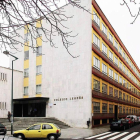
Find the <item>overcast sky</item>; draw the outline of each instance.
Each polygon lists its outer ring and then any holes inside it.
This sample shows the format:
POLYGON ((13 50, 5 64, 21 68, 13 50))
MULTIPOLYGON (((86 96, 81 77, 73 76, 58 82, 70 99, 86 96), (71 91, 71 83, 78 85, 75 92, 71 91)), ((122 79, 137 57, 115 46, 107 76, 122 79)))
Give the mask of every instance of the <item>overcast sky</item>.
MULTIPOLYGON (((96 0, 98 4, 111 24, 124 44, 127 49, 133 58, 136 63, 139 67, 140 69, 140 15, 137 19, 134 24, 131 24, 131 22, 135 19, 133 18, 132 18, 126 6, 121 6, 120 3, 122 3, 123 0, 96 0)), ((0 52, 0 66, 2 66, 9 67, 9 58, 0 52)), ((131 10, 133 15, 137 14, 139 5, 138 4, 136 5, 132 3, 130 6, 131 10)), ((138 0, 137 1, 138 3, 138 0)))

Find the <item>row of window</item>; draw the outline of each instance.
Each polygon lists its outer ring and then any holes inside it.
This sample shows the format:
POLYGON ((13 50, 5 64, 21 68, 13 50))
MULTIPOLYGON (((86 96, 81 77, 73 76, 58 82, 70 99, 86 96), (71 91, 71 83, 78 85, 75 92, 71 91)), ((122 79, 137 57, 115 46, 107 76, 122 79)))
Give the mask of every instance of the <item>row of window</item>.
POLYGON ((7 74, 3 73, 0 73, 0 80, 5 81, 7 81, 7 74))
POLYGON ((5 110, 6 110, 6 102, 0 102, 0 109, 5 110))
POLYGON ((107 94, 111 96, 114 96, 114 97, 119 98, 123 100, 128 101, 132 103, 139 104, 140 106, 140 100, 136 98, 124 93, 123 91, 115 89, 116 88, 112 89, 114 88, 110 86, 108 87, 108 85, 106 83, 102 82, 102 85, 99 80, 94 79, 93 82, 93 90, 100 92, 100 85, 102 88, 102 93, 107 94), (114 95, 113 95, 113 91, 114 91, 114 95), (109 90, 107 89, 109 88, 109 90), (109 93, 107 92, 109 91, 109 93))
MULTIPOLYGON (((36 56, 38 56, 42 55, 42 46, 38 46, 40 47, 36 47, 36 56)), ((30 50, 24 52, 24 60, 30 59, 29 58, 29 51, 30 50)))
MULTIPOLYGON (((102 73, 106 74, 104 75, 108 75, 108 76, 121 84, 123 84, 126 88, 131 89, 129 90, 137 94, 139 93, 139 90, 138 90, 130 83, 124 79, 121 75, 119 77, 117 73, 112 70, 114 69, 109 68, 109 73, 107 73, 107 70, 108 68, 106 64, 102 63, 102 73), (113 76, 114 73, 114 78, 113 76)), ((93 65, 96 69, 100 70, 100 60, 94 56, 93 58, 94 60, 94 64, 93 65)))
MULTIPOLYGON (((108 105, 107 103, 102 103, 102 104, 99 102, 93 102, 93 112, 96 113, 114 113, 113 111, 114 105, 110 104, 109 105, 109 111, 107 111, 108 105), (101 112, 100 107, 101 105, 102 107, 102 112, 101 112)), ((119 107, 119 113, 125 113, 123 114, 127 113, 125 114, 130 113, 130 114, 133 113, 131 114, 135 113, 133 114, 137 113, 136 114, 140 112, 140 109, 136 108, 128 107, 122 106, 124 107, 120 106, 119 107)))
MULTIPOLYGON (((119 52, 123 57, 132 69, 139 78, 140 78, 140 74, 137 69, 126 54, 125 52, 117 42, 114 38, 114 46, 119 52)), ((93 15, 93 19, 96 24, 100 27, 100 18, 98 17, 97 13, 94 12, 93 15)), ((102 27, 102 31, 107 37, 107 29, 104 23, 101 24, 102 25, 101 29, 102 27)), ((109 39, 112 44, 113 44, 113 37, 110 31, 108 31, 109 35, 109 39)), ((97 39, 97 35, 95 38, 95 41, 98 46, 100 41, 97 39)))
MULTIPOLYGON (((119 66, 119 67, 129 78, 133 80, 133 82, 135 82, 139 87, 140 85, 140 84, 136 77, 133 75, 125 65, 123 65, 121 61, 118 61, 118 59, 115 55, 114 57, 114 64, 118 66, 119 66)), ((100 50, 100 40, 94 33, 93 35, 94 39, 93 37, 93 42, 100 50)), ((104 43, 102 43, 102 51, 107 57, 107 49, 108 49, 104 43)), ((112 62, 113 60, 113 55, 112 51, 109 50, 109 58, 112 62)))
MULTIPOLYGON (((36 66, 36 75, 42 74, 42 66, 40 65, 38 66, 36 66)), ((25 69, 24 70, 24 77, 29 77, 29 68, 25 69)))
MULTIPOLYGON (((42 36, 42 29, 41 28, 37 28, 36 31, 36 36, 37 38, 41 36, 42 36)), ((24 33, 24 42, 28 42, 30 37, 30 33, 28 31, 25 35, 24 33)))
MULTIPOLYGON (((36 94, 40 94, 41 92, 41 85, 36 85, 36 94)), ((24 87, 24 95, 28 95, 29 92, 28 91, 29 87, 24 87)))

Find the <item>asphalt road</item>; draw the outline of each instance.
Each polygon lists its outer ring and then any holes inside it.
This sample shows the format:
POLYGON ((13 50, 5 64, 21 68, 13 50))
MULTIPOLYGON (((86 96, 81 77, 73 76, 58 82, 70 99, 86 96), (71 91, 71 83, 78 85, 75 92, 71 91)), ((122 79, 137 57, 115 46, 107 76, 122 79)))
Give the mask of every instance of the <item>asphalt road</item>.
POLYGON ((86 138, 84 139, 87 140, 140 140, 140 125, 137 125, 130 128, 131 129, 126 129, 124 132, 123 130, 117 131, 110 131, 97 135, 86 138))
MULTIPOLYGON (((95 135, 90 137, 84 138, 80 138, 80 135, 79 138, 75 138, 75 140, 140 140, 140 124, 135 126, 134 126, 129 129, 126 129, 124 132, 123 130, 117 131, 109 131, 104 133, 98 134, 100 135, 95 135)), ((59 138, 58 140, 73 140, 71 139, 63 139, 59 138)), ((74 138, 72 139, 74 140, 74 138)))

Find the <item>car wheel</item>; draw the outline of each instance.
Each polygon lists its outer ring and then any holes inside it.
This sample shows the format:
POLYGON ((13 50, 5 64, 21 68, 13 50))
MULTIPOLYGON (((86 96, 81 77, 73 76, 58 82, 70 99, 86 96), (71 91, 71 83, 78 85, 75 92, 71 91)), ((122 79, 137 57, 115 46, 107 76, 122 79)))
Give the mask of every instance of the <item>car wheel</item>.
POLYGON ((56 140, 56 136, 52 135, 50 135, 48 139, 51 140, 56 140))
POLYGON ((24 135, 23 134, 19 134, 18 133, 17 138, 22 139, 24 139, 24 135))

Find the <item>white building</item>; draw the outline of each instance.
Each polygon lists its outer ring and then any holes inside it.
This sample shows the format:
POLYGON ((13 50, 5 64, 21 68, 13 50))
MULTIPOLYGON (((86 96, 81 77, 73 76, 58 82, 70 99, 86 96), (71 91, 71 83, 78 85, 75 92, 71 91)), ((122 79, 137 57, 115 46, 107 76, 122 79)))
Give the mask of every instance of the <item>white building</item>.
MULTIPOLYGON (((78 8, 69 5, 63 7, 66 12, 66 15, 70 16, 74 15, 74 17, 65 22, 65 26, 70 28, 74 35, 78 34, 78 36, 70 39, 73 42, 77 43, 68 49, 73 56, 80 56, 76 58, 71 57, 63 46, 62 42, 60 37, 55 37, 54 40, 58 47, 59 48, 52 48, 49 43, 44 42, 39 39, 40 37, 36 38, 39 45, 38 50, 42 50, 43 55, 38 55, 32 51, 32 49, 25 46, 21 52, 14 55, 20 59, 14 62, 14 69, 16 69, 24 72, 23 85, 24 95, 16 96, 19 93, 15 93, 14 106, 14 116, 21 117, 35 116, 40 117, 53 117, 57 118, 71 126, 78 127, 87 127, 87 121, 92 118, 92 90, 91 86, 92 70, 91 63, 92 65, 92 52, 91 54, 92 47, 91 42, 92 44, 92 19, 91 21, 92 15, 78 8), (36 108, 38 113, 36 115, 31 112, 36 108)), ((82 5, 87 7, 91 12, 91 0, 82 0, 82 5)), ((48 26, 44 20, 42 20, 42 24, 45 28, 48 26)), ((20 34, 24 34, 24 30, 19 30, 20 34)), ((45 35, 41 33, 42 39, 45 39, 45 35)), ((26 43, 31 43, 30 38, 26 43)), ((25 30, 25 34, 27 33, 25 30)))
MULTIPOLYGON (((12 70, 8 68, 2 67, 0 65, 0 118, 6 118, 9 110, 10 112, 11 110, 11 85, 12 79, 11 81, 12 77, 12 70)), ((15 70, 13 72, 13 98, 21 98, 23 94, 23 72, 15 70)))

